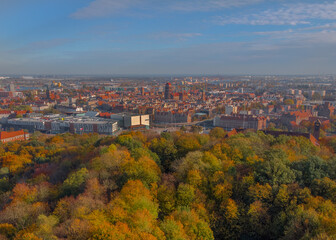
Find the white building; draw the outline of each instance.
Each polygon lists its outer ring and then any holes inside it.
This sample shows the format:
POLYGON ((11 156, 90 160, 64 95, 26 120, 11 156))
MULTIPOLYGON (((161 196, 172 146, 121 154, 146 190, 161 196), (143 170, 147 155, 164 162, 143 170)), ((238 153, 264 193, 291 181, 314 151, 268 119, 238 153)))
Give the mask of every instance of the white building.
POLYGON ((111 119, 112 119, 119 122, 119 125, 124 128, 129 128, 140 127, 142 126, 148 128, 150 125, 150 116, 148 115, 134 115, 126 113, 122 113, 120 114, 113 114, 111 115, 111 119))
POLYGON ((225 106, 225 114, 229 115, 238 113, 238 107, 236 106, 228 105, 230 106, 225 106))

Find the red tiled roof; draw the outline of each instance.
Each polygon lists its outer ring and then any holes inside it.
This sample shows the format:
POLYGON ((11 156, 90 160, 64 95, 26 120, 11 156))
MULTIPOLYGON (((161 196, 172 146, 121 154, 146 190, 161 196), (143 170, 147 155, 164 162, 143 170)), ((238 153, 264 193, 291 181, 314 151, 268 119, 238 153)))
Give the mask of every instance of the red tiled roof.
POLYGON ((291 121, 290 123, 293 127, 297 126, 296 122, 295 121, 291 121))
POLYGON ((233 131, 228 132, 227 136, 230 137, 236 135, 238 133, 236 129, 231 130, 233 131))
POLYGON ((99 116, 102 117, 109 117, 113 114, 106 112, 104 113, 100 113, 99 116))
POLYGON ((16 110, 18 111, 14 111, 17 115, 22 114, 24 114, 28 112, 24 110, 16 110))
POLYGON ((12 112, 7 110, 6 110, 2 110, 1 109, 0 114, 10 114, 12 112))
POLYGON ((319 146, 319 143, 317 139, 311 134, 310 133, 309 139, 313 145, 314 144, 315 146, 319 146))
POLYGON ((0 138, 1 140, 4 139, 10 138, 22 135, 24 135, 24 131, 22 130, 18 130, 20 131, 10 132, 6 132, 4 131, 0 132, 0 138))
POLYGON ((263 120, 267 119, 263 116, 248 115, 244 115, 237 114, 233 115, 227 115, 229 116, 223 115, 221 116, 221 120, 242 120, 251 121, 259 120, 263 120))
POLYGON ((309 112, 293 111, 295 112, 290 112, 290 115, 293 115, 297 117, 302 117, 300 118, 305 117, 310 117, 311 115, 311 113, 309 112))

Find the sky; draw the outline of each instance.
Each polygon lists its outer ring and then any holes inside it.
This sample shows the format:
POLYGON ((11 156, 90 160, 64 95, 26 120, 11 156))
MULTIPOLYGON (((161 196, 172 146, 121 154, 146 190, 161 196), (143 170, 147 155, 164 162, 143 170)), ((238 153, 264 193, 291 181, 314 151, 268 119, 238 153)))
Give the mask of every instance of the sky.
POLYGON ((336 74, 336 0, 168 0, 0 0, 0 74, 57 74, 162 75, 191 74, 195 75, 240 74, 336 74))

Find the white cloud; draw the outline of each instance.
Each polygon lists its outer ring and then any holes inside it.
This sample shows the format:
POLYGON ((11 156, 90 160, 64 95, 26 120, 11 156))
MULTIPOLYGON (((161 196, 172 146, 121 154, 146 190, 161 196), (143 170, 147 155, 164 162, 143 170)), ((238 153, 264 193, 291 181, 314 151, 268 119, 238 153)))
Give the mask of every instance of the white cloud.
POLYGON ((336 2, 329 3, 325 3, 307 4, 303 3, 295 4, 288 4, 279 9, 270 9, 256 14, 252 14, 244 17, 216 17, 214 22, 221 25, 232 24, 259 25, 289 25, 310 24, 312 20, 336 20, 336 2))
POLYGON ((206 11, 215 10, 223 8, 239 7, 245 5, 250 5, 254 4, 265 1, 263 0, 188 0, 186 1, 177 1, 174 3, 172 3, 171 7, 173 10, 186 11, 206 11))
POLYGON ((166 0, 168 1, 162 0, 93 0, 89 5, 78 10, 72 14, 72 17, 80 19, 83 18, 89 18, 104 17, 119 13, 124 10, 129 9, 134 7, 164 11, 168 10, 173 11, 183 11, 187 12, 196 11, 208 11, 234 7, 239 7, 245 5, 250 5, 265 1, 266 0, 166 0))
POLYGON ((162 32, 158 33, 150 35, 150 37, 156 40, 162 40, 160 39, 167 40, 171 40, 171 39, 179 41, 184 41, 191 38, 202 36, 202 34, 200 33, 177 33, 165 32, 162 32))
POLYGON ((328 43, 336 44, 336 26, 328 28, 329 25, 325 25, 321 26, 317 26, 312 30, 316 30, 311 32, 312 28, 301 28, 294 30, 292 29, 280 31, 256 32, 253 34, 268 37, 266 40, 274 43, 272 44, 285 43, 289 46, 291 45, 297 47, 305 47, 309 45, 313 46, 315 44, 330 44, 328 43))
POLYGON ((35 53, 39 53, 44 51, 62 46, 70 43, 75 41, 75 39, 59 38, 56 39, 44 40, 32 42, 25 45, 21 47, 15 49, 9 50, 7 50, 8 53, 19 54, 25 53, 24 54, 29 53, 27 54, 35 53))
POLYGON ((138 0, 96 0, 92 2, 91 3, 91 4, 85 7, 80 9, 76 12, 72 14, 72 17, 81 19, 82 18, 89 18, 102 17, 109 16, 109 15, 117 13, 117 12, 137 5, 142 1, 138 0))

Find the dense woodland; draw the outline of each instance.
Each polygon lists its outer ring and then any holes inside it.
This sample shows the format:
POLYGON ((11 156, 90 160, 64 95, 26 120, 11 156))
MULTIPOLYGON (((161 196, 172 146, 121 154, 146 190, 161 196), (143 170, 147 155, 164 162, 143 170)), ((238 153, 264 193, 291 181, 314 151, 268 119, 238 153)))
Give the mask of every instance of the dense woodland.
POLYGON ((96 135, 76 135, 68 134, 53 136, 34 134, 30 141, 9 143, 0 145, 1 166, 0 195, 0 239, 20 239, 24 240, 51 239, 105 239, 110 240, 131 239, 162 240, 205 239, 336 239, 336 137, 326 137, 320 141, 320 146, 314 146, 306 138, 281 136, 277 138, 260 132, 245 132, 227 138, 223 129, 214 128, 209 135, 183 132, 165 133, 158 135, 153 133, 127 132, 117 137, 103 137, 96 135))

